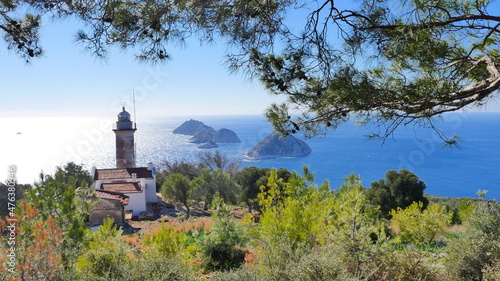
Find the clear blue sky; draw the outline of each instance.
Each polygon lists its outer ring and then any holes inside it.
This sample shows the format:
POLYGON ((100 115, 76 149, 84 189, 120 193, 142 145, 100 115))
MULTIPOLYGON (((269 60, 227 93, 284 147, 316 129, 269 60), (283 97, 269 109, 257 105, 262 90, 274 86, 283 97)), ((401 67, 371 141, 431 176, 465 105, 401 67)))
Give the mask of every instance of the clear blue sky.
POLYGON ((131 108, 132 90, 136 92, 137 114, 142 116, 187 115, 262 114, 270 103, 283 100, 268 93, 258 82, 246 79, 243 74, 230 75, 224 65, 224 48, 216 45, 202 46, 194 39, 187 43, 185 48, 172 47, 171 52, 173 59, 166 64, 155 66, 140 64, 134 58, 133 50, 123 51, 112 48, 108 61, 103 61, 95 58, 80 45, 75 44, 73 37, 77 29, 74 25, 50 22, 45 23, 41 35, 41 42, 46 52, 45 57, 33 60, 32 64, 28 65, 14 53, 6 50, 5 45, 0 45, 0 60, 3 66, 0 70, 0 88, 1 94, 0 117, 29 116, 104 116, 117 113, 123 101, 131 108))
MULTIPOLYGON (((56 22, 46 21, 42 29, 41 42, 46 52, 46 56, 33 61, 31 65, 26 65, 22 59, 5 48, 5 44, 0 44, 0 60, 2 64, 0 71, 0 117, 63 116, 107 116, 117 114, 122 102, 126 102, 131 109, 131 91, 136 90, 137 114, 142 116, 187 115, 262 114, 269 104, 283 100, 283 98, 268 94, 258 81, 250 81, 241 74, 231 75, 224 66, 224 49, 223 45, 202 46, 195 40, 191 40, 185 48, 171 47, 172 61, 156 68, 138 63, 133 57, 133 50, 122 52, 116 49, 111 50, 109 58, 106 62, 94 58, 79 45, 75 44, 73 37, 77 29, 71 22, 56 22)), ((480 111, 500 111, 500 103, 497 98, 480 111)))

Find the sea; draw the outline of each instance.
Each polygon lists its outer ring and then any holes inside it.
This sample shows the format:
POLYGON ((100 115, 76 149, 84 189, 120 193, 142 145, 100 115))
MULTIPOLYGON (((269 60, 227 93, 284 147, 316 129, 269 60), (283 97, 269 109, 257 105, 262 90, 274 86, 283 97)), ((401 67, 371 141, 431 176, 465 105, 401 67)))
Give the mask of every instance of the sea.
MULTIPOLYGON (((199 154, 208 150, 198 150, 198 145, 188 142, 189 136, 173 134, 173 130, 189 119, 199 120, 215 129, 226 128, 235 131, 242 142, 234 144, 221 144, 217 149, 232 159, 241 161, 241 167, 252 166, 278 168, 282 167, 300 172, 305 164, 316 174, 316 184, 328 180, 332 189, 338 189, 346 177, 352 173, 360 176, 365 187, 369 187, 370 183, 384 178, 388 170, 410 169, 427 185, 425 193, 448 197, 477 197, 478 190, 487 190, 486 199, 500 199, 500 113, 449 113, 436 122, 436 127, 449 136, 456 135, 461 141, 458 146, 446 146, 435 131, 410 124, 399 128, 386 140, 371 140, 367 137, 374 129, 354 123, 347 123, 323 136, 307 139, 298 134, 313 150, 309 156, 294 158, 282 158, 251 161, 241 154, 254 146, 272 132, 270 124, 261 115, 223 116, 172 116, 148 118, 137 122, 137 130, 135 134, 137 165, 144 166, 151 162, 160 169, 168 161, 183 161, 196 162, 199 154)), ((4 181, 13 175, 19 183, 32 183, 38 180, 40 173, 52 174, 56 167, 72 161, 90 170, 93 166, 100 168, 113 168, 115 164, 115 137, 111 127, 117 117, 80 117, 0 118, 0 180, 4 181), (15 165, 15 173, 8 172, 15 165)))

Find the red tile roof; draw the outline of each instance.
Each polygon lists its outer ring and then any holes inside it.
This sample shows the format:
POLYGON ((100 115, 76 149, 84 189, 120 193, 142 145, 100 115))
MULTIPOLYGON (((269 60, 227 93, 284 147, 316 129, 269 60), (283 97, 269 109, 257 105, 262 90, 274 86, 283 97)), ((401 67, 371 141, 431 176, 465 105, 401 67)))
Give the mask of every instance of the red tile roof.
POLYGON ((115 200, 119 200, 123 205, 127 205, 129 203, 130 199, 130 197, 126 195, 120 193, 103 190, 95 190, 96 194, 97 197, 102 198, 115 200))
POLYGON ((109 169, 97 169, 94 176, 94 180, 102 180, 123 179, 132 179, 132 173, 136 173, 138 178, 153 178, 152 172, 146 167, 139 167, 137 168, 131 168, 109 169))
POLYGON ((140 182, 133 183, 131 182, 114 182, 112 183, 102 183, 100 189, 101 190, 117 192, 123 193, 124 192, 142 192, 140 182))

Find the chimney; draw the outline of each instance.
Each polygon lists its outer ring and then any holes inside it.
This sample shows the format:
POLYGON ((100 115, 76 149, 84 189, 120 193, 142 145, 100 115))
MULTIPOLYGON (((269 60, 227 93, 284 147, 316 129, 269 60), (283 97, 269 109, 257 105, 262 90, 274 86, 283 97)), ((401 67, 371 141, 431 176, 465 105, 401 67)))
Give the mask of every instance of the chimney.
POLYGON ((137 182, 137 174, 135 173, 133 173, 131 174, 132 178, 132 182, 135 183, 137 182))

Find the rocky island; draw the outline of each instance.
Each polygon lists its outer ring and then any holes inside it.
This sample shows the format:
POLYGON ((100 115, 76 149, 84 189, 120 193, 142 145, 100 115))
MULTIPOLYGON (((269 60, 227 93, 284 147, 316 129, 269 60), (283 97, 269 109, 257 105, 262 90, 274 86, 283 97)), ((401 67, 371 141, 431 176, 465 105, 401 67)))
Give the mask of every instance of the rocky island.
POLYGON ((291 135, 285 136, 276 133, 272 133, 250 150, 243 152, 243 156, 244 155, 253 160, 257 160, 273 158, 284 157, 300 157, 309 155, 312 151, 310 147, 303 141, 298 139, 291 135))
POLYGON ((224 143, 240 143, 241 141, 234 131, 224 128, 223 128, 216 131, 215 132, 214 140, 215 142, 224 143))
POLYGON ((208 149, 219 148, 219 145, 218 145, 214 142, 210 140, 206 143, 198 147, 200 149, 208 149))
POLYGON ((219 147, 216 143, 237 143, 241 142, 241 141, 234 131, 224 128, 216 130, 206 125, 200 121, 191 119, 191 120, 185 122, 177 128, 173 130, 173 134, 180 134, 193 136, 188 140, 192 143, 205 143, 198 148, 202 149, 216 148, 219 147))
POLYGON ((191 119, 192 120, 186 121, 181 125, 175 129, 173 131, 174 134, 193 135, 193 136, 204 131, 212 128, 199 121, 191 119))

